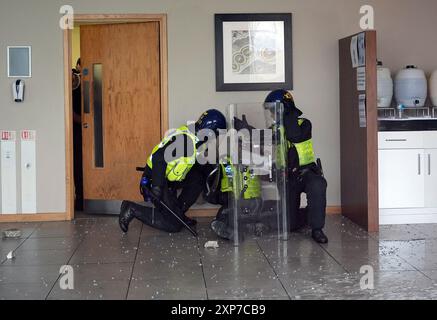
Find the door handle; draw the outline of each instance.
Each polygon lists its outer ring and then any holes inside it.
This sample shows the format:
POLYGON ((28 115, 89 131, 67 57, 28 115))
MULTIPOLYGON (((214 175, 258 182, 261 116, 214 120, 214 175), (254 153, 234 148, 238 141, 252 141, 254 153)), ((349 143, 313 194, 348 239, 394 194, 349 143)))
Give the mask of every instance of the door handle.
POLYGON ((389 142, 405 142, 408 140, 406 139, 387 139, 384 141, 389 142))
POLYGON ((422 155, 418 154, 418 175, 421 175, 421 156, 422 155))
POLYGON ((88 123, 84 123, 83 126, 85 129, 89 127, 88 123))
POLYGON ((428 175, 431 175, 431 154, 428 154, 428 175))

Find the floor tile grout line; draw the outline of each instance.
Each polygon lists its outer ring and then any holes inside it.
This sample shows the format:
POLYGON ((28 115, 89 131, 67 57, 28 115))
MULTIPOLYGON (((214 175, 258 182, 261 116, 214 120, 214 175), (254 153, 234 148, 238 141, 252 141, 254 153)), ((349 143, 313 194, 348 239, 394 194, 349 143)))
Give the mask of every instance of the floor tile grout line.
POLYGON ((129 280, 126 294, 125 299, 126 300, 128 299, 130 288, 134 272, 134 270, 138 254, 140 248, 140 244, 143 230, 143 224, 141 224, 141 230, 140 230, 138 239, 137 248, 132 266, 131 274, 129 280))
POLYGON ((329 257, 330 256, 346 273, 351 274, 352 272, 350 271, 334 257, 325 247, 318 243, 319 247, 321 247, 323 251, 327 253, 329 257))
MULTIPOLYGON (((420 241, 425 241, 430 240, 426 238, 424 239, 418 239, 398 240, 394 240, 380 239, 379 234, 379 232, 375 233, 370 233, 366 231, 370 238, 371 238, 378 242, 378 244, 382 244, 380 243, 385 241, 394 242, 401 242, 420 241)), ((394 255, 397 257, 413 268, 418 272, 427 278, 431 280, 433 280, 433 279, 429 277, 417 267, 407 261, 407 260, 397 253, 397 254, 394 255)), ((416 231, 420 231, 417 227, 417 225, 412 225, 412 226, 416 231)))
MULTIPOLYGON (((12 251, 14 252, 18 250, 31 236, 42 223, 40 222, 26 238, 13 250, 12 251)), ((6 258, 0 262, 0 265, 3 265, 8 259, 6 258)))
POLYGON ((206 297, 207 300, 210 300, 209 297, 208 289, 207 284, 206 278, 205 271, 202 258, 202 253, 201 255, 200 248, 199 237, 196 238, 197 245, 197 249, 199 256, 200 266, 201 264, 202 275, 204 282, 206 297))
MULTIPOLYGON (((421 232, 422 232, 419 227, 419 224, 413 224, 411 225, 416 231, 421 232)), ((433 237, 432 239, 433 235, 429 235, 426 231, 425 234, 427 237, 429 236, 432 238, 429 238, 431 241, 433 239, 433 237)), ((424 239, 427 240, 428 238, 426 238, 424 239)))
MULTIPOLYGON (((433 279, 425 274, 425 273, 414 265, 408 262, 408 260, 407 260, 400 255, 398 254, 395 255, 402 260, 413 268, 418 272, 430 280, 434 281, 433 280, 433 279)), ((404 270, 407 271, 409 270, 404 270)))
POLYGON ((281 285, 289 299, 289 300, 293 300, 292 299, 281 279, 274 268, 264 251, 257 240, 255 240, 256 243, 260 251, 266 260, 268 264, 274 273, 277 279, 281 285))
MULTIPOLYGON (((353 273, 349 270, 334 257, 328 250, 328 249, 323 246, 319 243, 318 242, 319 247, 321 247, 323 251, 327 253, 342 269, 346 271, 346 273, 351 274, 353 273)), ((367 237, 368 236, 373 240, 377 241, 379 244, 379 239, 375 238, 373 238, 371 234, 365 230, 360 227, 358 228, 362 230, 367 233, 367 237)), ((352 221, 346 217, 343 218, 345 218, 350 221, 352 221)))
MULTIPOLYGON (((87 239, 88 234, 85 233, 85 234, 80 241, 76 247, 73 251, 70 257, 66 263, 65 264, 65 265, 69 265, 69 264, 72 259, 74 255, 78 250, 80 246, 81 246, 85 239, 86 237, 87 239)), ((59 272, 58 276, 55 281, 50 290, 46 296, 44 300, 47 300, 62 275, 59 272)))

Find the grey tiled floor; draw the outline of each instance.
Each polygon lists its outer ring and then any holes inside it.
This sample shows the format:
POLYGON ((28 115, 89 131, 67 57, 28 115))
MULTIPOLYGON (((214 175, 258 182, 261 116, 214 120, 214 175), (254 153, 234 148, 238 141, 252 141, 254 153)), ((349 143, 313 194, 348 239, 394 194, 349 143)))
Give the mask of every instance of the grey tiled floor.
POLYGON ((19 227, 24 234, 20 240, 0 240, 0 299, 241 299, 437 299, 437 225, 417 225, 383 226, 378 234, 369 234, 341 216, 328 216, 326 230, 331 242, 326 245, 315 244, 309 237, 308 231, 294 234, 286 242, 270 237, 248 239, 237 248, 227 242, 219 240, 219 249, 204 249, 204 242, 217 239, 209 228, 208 220, 199 221, 199 239, 194 239, 187 231, 171 235, 154 230, 135 221, 131 224, 129 234, 123 235, 119 230, 117 217, 87 216, 82 215, 75 222, 0 224, 0 230, 19 227), (71 265, 74 271, 74 290, 61 290, 59 269, 62 265, 71 265), (360 290, 362 275, 359 270, 365 264, 374 268, 374 290, 360 290), (7 261, 6 256, 13 249, 17 258, 7 261))

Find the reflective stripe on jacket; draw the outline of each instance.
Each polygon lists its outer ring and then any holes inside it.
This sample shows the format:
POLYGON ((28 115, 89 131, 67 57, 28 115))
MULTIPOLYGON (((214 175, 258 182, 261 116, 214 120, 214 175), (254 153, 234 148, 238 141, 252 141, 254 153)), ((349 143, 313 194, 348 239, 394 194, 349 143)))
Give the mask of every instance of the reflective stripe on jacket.
MULTIPOLYGON (((316 162, 316 159, 313 147, 313 143, 312 139, 309 139, 299 143, 291 143, 291 145, 295 147, 298 154, 299 160, 299 165, 302 167, 316 162)), ((299 126, 301 126, 305 120, 303 119, 299 119, 298 122, 299 126)))
POLYGON ((167 163, 166 172, 166 176, 167 180, 172 181, 183 181, 188 173, 191 169, 195 163, 196 159, 197 151, 196 145, 198 141, 197 137, 191 132, 189 130, 187 126, 182 126, 164 138, 161 143, 154 147, 150 156, 146 164, 153 170, 153 154, 155 153, 169 143, 173 138, 181 135, 185 135, 192 140, 194 148, 192 155, 187 157, 182 156, 167 163))
POLYGON ((259 176, 253 175, 248 167, 243 167, 243 172, 239 172, 235 173, 235 167, 231 164, 221 164, 222 175, 221 184, 221 192, 230 192, 235 191, 235 195, 239 198, 239 196, 242 192, 243 199, 247 200, 248 199, 261 198, 261 187, 260 180, 259 176), (239 186, 236 185, 237 181, 233 180, 234 174, 238 174, 239 186))

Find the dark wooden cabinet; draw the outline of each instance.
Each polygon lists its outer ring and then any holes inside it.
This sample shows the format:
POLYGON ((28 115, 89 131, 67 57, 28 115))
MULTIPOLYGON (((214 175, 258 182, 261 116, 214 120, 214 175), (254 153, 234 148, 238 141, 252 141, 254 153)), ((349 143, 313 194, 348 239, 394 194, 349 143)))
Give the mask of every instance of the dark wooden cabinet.
POLYGON ((379 231, 378 182, 378 154, 377 89, 377 44, 376 31, 363 31, 365 42, 365 53, 366 61, 364 66, 366 83, 365 90, 358 90, 357 83, 357 68, 352 65, 351 43, 353 36, 339 40, 340 90, 341 160, 341 192, 342 214, 370 232, 379 231), (366 127, 360 127, 359 96, 365 94, 366 127))

